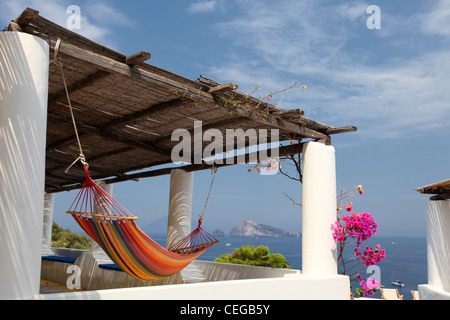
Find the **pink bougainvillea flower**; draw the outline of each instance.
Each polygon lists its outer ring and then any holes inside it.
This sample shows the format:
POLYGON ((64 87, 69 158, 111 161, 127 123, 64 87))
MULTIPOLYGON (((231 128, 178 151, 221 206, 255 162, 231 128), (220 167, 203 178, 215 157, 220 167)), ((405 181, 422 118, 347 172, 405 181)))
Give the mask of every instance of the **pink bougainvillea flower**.
POLYGON ((347 212, 351 212, 352 210, 352 202, 350 202, 346 205, 345 206, 345 207, 347 211, 347 212))
MULTIPOLYGON (((367 297, 372 297, 377 291, 381 287, 381 283, 377 281, 374 279, 367 279, 367 281, 361 281, 360 284, 363 287, 360 289, 356 289, 359 296, 362 297, 362 296, 367 297)), ((360 278, 357 280, 361 280, 360 278)))
POLYGON ((362 185, 357 185, 359 186, 355 186, 355 189, 359 189, 358 190, 361 195, 365 192, 364 191, 362 188, 362 185))

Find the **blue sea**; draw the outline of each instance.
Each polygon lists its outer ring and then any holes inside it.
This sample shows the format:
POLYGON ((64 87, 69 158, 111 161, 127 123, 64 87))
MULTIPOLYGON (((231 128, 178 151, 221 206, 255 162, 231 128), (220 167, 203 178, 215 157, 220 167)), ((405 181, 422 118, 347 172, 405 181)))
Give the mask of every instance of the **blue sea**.
MULTIPOLYGON (((367 245, 373 247, 380 243, 382 249, 386 249, 386 258, 378 263, 381 281, 382 286, 388 288, 396 288, 405 300, 412 300, 411 290, 418 290, 418 285, 427 283, 427 265, 426 238, 416 237, 375 236, 367 241, 363 242, 363 248, 367 245), (401 280, 405 285, 403 288, 391 285, 392 280, 401 280)), ((224 237, 219 237, 220 242, 209 249, 199 258, 200 260, 211 261, 227 253, 232 253, 235 249, 244 245, 261 246, 267 246, 271 253, 278 253, 284 256, 292 269, 301 269, 302 264, 301 245, 302 238, 260 238, 232 237, 226 236, 224 237)), ((358 263, 358 271, 364 279, 371 276, 372 272, 367 273, 367 268, 358 263)), ((153 238, 163 246, 165 242, 165 237, 161 235, 153 238)), ((352 255, 354 247, 348 247, 348 257, 352 255)), ((360 287, 357 282, 353 282, 351 287, 355 288, 360 287)), ((381 298, 381 293, 376 293, 373 298, 381 298)))

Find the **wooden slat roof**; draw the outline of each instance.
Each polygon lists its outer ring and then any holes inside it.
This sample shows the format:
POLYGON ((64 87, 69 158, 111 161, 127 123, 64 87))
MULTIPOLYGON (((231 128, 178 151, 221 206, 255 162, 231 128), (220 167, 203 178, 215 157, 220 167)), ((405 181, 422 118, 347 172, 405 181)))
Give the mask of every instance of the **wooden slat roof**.
MULTIPOLYGON (((115 51, 72 32, 44 18, 35 10, 28 8, 4 30, 29 33, 45 40, 50 46, 50 58, 54 57, 57 40, 61 40, 56 60, 62 64, 67 83, 84 153, 89 164, 92 179, 107 179, 111 182, 122 181, 135 178, 133 172, 172 163, 171 150, 178 142, 171 141, 172 132, 180 127, 192 131, 196 120, 203 122, 203 130, 214 128, 224 132, 228 129, 280 129, 280 141, 309 139, 329 141, 330 135, 357 130, 353 126, 337 128, 306 118, 302 110, 284 110, 274 105, 263 102, 238 91, 235 84, 221 84, 203 77, 192 80, 144 62, 151 54, 143 52, 130 56, 115 51)), ((61 73, 57 64, 50 63, 46 168, 46 191, 56 192, 78 188, 85 178, 81 166, 75 166, 66 174, 67 167, 79 156, 79 152, 61 73)))
POLYGON ((450 193, 450 179, 449 179, 441 181, 419 188, 415 189, 417 191, 423 194, 438 194, 436 195, 450 193))

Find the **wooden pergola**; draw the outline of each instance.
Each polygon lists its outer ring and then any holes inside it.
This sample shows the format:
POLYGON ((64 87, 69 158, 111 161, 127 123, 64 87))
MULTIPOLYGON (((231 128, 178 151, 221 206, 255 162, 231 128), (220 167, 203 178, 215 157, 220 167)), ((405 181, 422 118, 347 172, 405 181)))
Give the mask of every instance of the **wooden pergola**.
MULTIPOLYGON (((354 126, 336 128, 307 118, 301 109, 286 110, 260 100, 238 91, 238 86, 232 83, 222 84, 201 76, 194 81, 144 62, 151 58, 150 53, 141 52, 131 55, 120 53, 90 40, 60 26, 40 16, 38 11, 28 8, 4 30, 28 33, 44 40, 50 45, 50 55, 57 63, 50 63, 49 80, 45 190, 52 193, 80 188, 85 178, 82 167, 75 167, 66 174, 65 170, 79 156, 79 152, 61 71, 58 64, 62 65, 84 153, 89 164, 92 178, 112 183, 166 174, 170 173, 174 166, 166 166, 172 164, 171 151, 178 142, 171 139, 173 130, 183 128, 193 132, 195 121, 202 121, 202 130, 219 129, 225 134, 225 129, 279 129, 279 141, 298 141, 298 143, 280 148, 280 157, 301 152, 301 142, 307 139, 330 144, 330 135, 356 131, 354 126)), ((209 163, 192 163, 182 167, 186 172, 210 168, 209 163)))

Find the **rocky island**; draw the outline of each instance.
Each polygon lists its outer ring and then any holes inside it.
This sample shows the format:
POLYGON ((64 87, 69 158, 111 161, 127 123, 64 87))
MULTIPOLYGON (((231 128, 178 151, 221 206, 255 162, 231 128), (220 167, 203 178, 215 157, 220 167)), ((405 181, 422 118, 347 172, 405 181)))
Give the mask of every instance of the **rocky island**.
POLYGON ((217 229, 216 228, 212 234, 212 236, 217 237, 224 237, 225 235, 223 231, 218 228, 217 229))
POLYGON ((297 237, 301 237, 301 233, 289 231, 271 226, 262 224, 258 224, 252 221, 244 220, 240 226, 235 226, 230 232, 230 237, 297 237))

